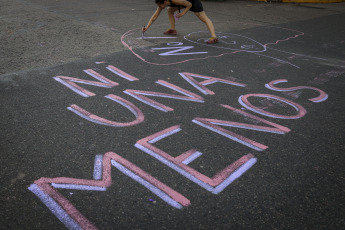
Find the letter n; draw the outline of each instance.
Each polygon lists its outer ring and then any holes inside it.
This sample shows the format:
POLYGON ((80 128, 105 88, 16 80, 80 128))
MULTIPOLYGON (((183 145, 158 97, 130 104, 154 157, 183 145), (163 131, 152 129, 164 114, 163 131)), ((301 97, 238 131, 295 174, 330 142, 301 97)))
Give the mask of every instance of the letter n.
POLYGON ((194 123, 226 137, 249 147, 255 150, 260 151, 264 150, 268 148, 268 146, 262 144, 250 139, 220 127, 221 126, 232 127, 252 130, 264 132, 268 132, 278 134, 284 134, 292 131, 288 128, 266 120, 232 107, 228 105, 221 105, 221 106, 241 115, 269 125, 270 126, 265 126, 248 124, 230 121, 221 120, 206 118, 197 118, 193 119, 194 123))
POLYGON ((91 69, 86 69, 88 70, 84 70, 85 73, 98 80, 99 81, 93 81, 82 79, 65 76, 58 76, 54 77, 54 79, 67 87, 76 93, 84 97, 86 97, 95 96, 96 94, 85 89, 77 85, 76 83, 83 84, 91 85, 99 87, 107 88, 111 88, 120 84, 117 83, 106 78, 100 74, 91 69))
POLYGON ((166 112, 173 111, 174 109, 172 108, 157 102, 157 101, 150 99, 146 96, 158 97, 174 99, 181 100, 196 102, 203 103, 204 101, 202 97, 198 95, 184 89, 172 84, 162 80, 158 80, 156 83, 171 89, 183 95, 170 94, 158 92, 136 90, 128 89, 123 92, 150 106, 159 110, 166 112))

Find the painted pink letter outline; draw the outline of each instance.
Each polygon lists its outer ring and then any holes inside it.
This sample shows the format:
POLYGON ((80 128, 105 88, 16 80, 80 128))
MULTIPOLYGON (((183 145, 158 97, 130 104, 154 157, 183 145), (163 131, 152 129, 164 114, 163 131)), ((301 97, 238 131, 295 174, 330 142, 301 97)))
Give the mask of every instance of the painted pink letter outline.
POLYGON ((183 73, 179 73, 182 78, 183 78, 194 87, 204 94, 207 95, 214 95, 215 93, 207 88, 207 87, 204 86, 208 85, 213 84, 218 82, 221 83, 238 86, 241 87, 246 87, 246 85, 241 83, 240 83, 219 78, 218 78, 196 74, 184 72, 183 73), (194 78, 196 78, 207 79, 201 82, 196 81, 194 78))
POLYGON ((106 96, 105 97, 118 103, 125 107, 129 110, 134 114, 136 118, 134 121, 128 122, 119 122, 111 121, 107 119, 100 117, 87 111, 75 104, 71 105, 68 109, 76 114, 81 117, 94 123, 104 125, 115 127, 124 127, 133 126, 142 123, 144 120, 144 115, 142 111, 133 104, 130 102, 122 98, 112 94, 110 94, 106 96))
POLYGON ((256 113, 266 116, 274 118, 285 119, 298 119, 306 115, 307 112, 305 108, 298 104, 288 99, 273 95, 267 94, 247 94, 239 97, 238 102, 244 107, 256 113), (248 98, 252 97, 260 97, 267 98, 282 102, 292 107, 297 111, 296 115, 287 116, 279 114, 272 113, 259 108, 251 104, 248 99, 248 98))
MULTIPOLYGON (((96 94, 85 89, 76 84, 76 83, 89 85, 106 88, 111 88, 119 85, 119 83, 110 80, 102 75, 91 69, 82 70, 85 72, 85 73, 98 80, 99 82, 70 77, 66 76, 59 76, 53 77, 53 79, 59 82, 81 96, 86 97, 95 96, 96 94)), ((129 81, 133 81, 140 80, 123 71, 111 65, 105 68, 107 69, 113 73, 129 81)))
POLYGON ((272 133, 279 134, 284 134, 291 131, 289 128, 285 127, 258 117, 227 105, 221 105, 221 106, 239 114, 250 118, 273 127, 262 126, 229 121, 220 120, 207 118, 197 118, 193 119, 193 122, 205 128, 215 132, 226 137, 258 151, 262 151, 268 148, 268 146, 262 144, 250 139, 220 127, 221 126, 240 128, 272 133))
POLYGON ((284 92, 285 91, 292 91, 306 89, 314 90, 318 92, 320 96, 313 98, 307 100, 314 102, 315 103, 322 102, 328 99, 328 94, 327 94, 323 91, 315 87, 307 86, 298 86, 286 88, 280 88, 273 86, 279 83, 286 82, 288 82, 288 80, 284 79, 278 79, 280 80, 276 80, 272 81, 265 85, 266 88, 276 91, 284 92))
POLYGON ((97 80, 99 80, 99 82, 75 78, 71 77, 63 76, 58 76, 54 77, 54 79, 67 87, 78 94, 84 97, 96 96, 94 95, 97 95, 77 85, 76 83, 91 85, 99 87, 107 88, 111 88, 120 84, 117 83, 106 78, 100 74, 96 72, 91 69, 88 69, 83 71, 86 73, 97 80))
POLYGON ((145 96, 159 97, 175 99, 202 103, 204 102, 204 99, 200 96, 184 89, 170 83, 162 80, 158 80, 156 83, 171 89, 175 91, 184 95, 185 96, 164 93, 158 92, 148 91, 136 90, 128 89, 123 92, 146 104, 152 107, 162 111, 165 112, 173 111, 174 109, 165 105, 164 105, 145 96))
MULTIPOLYGON (((102 179, 98 180, 91 180, 61 177, 55 178, 41 178, 33 183, 29 188, 35 195, 39 197, 42 201, 52 212, 56 217, 70 229, 98 229, 90 221, 77 210, 69 200, 56 190, 56 188, 63 189, 89 190, 104 191, 112 185, 111 172, 111 164, 121 172, 135 180, 155 194, 168 204, 179 209, 190 205, 190 201, 182 195, 150 175, 132 163, 113 152, 107 152, 102 159, 102 167, 97 169, 102 171, 102 179)), ((96 161, 100 161, 100 159, 96 157, 96 161)))
POLYGON ((149 136, 138 141, 134 146, 138 148, 147 153, 168 166, 195 183, 214 194, 217 194, 224 190, 226 187, 243 174, 256 163, 256 159, 252 154, 248 154, 243 156, 219 172, 212 178, 205 175, 188 166, 189 163, 201 155, 201 153, 194 149, 192 149, 182 154, 177 157, 173 157, 167 153, 160 149, 152 145, 154 143, 164 138, 174 134, 181 130, 179 125, 176 125, 149 136))
POLYGON ((112 65, 107 65, 109 66, 105 68, 107 69, 113 73, 114 73, 123 78, 129 81, 134 81, 139 80, 139 79, 127 73, 112 65))

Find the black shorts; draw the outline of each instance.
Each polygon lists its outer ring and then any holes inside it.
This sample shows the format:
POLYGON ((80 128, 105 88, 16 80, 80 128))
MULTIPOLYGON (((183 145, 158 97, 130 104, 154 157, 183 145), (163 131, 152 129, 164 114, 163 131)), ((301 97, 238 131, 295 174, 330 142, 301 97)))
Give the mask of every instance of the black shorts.
MULTIPOLYGON (((190 10, 190 11, 195 12, 200 12, 204 11, 202 4, 200 0, 186 0, 188 1, 193 4, 192 5, 192 6, 190 10)), ((179 7, 181 9, 186 7, 183 6, 178 6, 172 3, 171 0, 170 1, 172 5, 170 6, 173 7, 179 7)))
POLYGON ((192 3, 192 7, 191 7, 190 11, 195 12, 200 12, 204 11, 202 4, 200 0, 186 0, 192 3))

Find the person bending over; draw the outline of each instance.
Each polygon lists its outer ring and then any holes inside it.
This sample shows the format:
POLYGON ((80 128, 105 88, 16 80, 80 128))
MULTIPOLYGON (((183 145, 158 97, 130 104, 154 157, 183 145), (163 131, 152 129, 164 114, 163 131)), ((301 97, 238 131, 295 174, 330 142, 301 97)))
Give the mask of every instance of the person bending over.
POLYGON ((175 35, 177 34, 175 26, 175 17, 178 19, 185 15, 188 11, 192 11, 203 23, 205 23, 212 37, 206 42, 209 44, 217 43, 218 39, 216 36, 214 26, 211 20, 207 16, 203 8, 202 4, 200 0, 155 0, 156 5, 157 3, 157 8, 155 12, 150 19, 147 25, 143 28, 143 32, 147 31, 149 28, 158 17, 163 9, 167 7, 168 17, 169 17, 170 27, 164 34, 169 35, 175 35), (174 14, 178 9, 179 13, 174 16, 174 14), (179 9, 183 9, 182 13, 179 9))

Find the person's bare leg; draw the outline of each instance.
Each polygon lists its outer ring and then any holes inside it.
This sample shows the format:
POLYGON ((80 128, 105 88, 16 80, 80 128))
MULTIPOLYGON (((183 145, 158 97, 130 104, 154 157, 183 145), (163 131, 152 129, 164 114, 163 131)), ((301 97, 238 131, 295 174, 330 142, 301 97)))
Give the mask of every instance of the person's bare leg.
POLYGON ((178 10, 178 8, 176 7, 169 7, 167 10, 169 20, 170 24, 170 29, 175 30, 176 30, 175 25, 175 23, 174 12, 178 10))
POLYGON ((206 11, 201 11, 203 12, 195 12, 195 14, 201 21, 205 23, 210 33, 212 38, 216 38, 216 35, 214 26, 212 22, 207 16, 205 12, 206 11))

